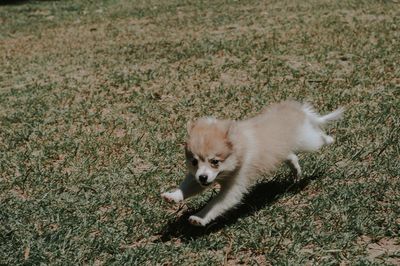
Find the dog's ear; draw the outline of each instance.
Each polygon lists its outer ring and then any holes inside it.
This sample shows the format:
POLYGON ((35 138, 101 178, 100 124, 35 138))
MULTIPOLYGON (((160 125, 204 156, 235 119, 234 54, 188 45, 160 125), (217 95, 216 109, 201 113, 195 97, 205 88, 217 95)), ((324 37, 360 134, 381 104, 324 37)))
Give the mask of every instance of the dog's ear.
POLYGON ((231 137, 234 132, 235 126, 235 121, 228 120, 227 122, 226 120, 226 129, 225 136, 226 142, 229 147, 232 147, 231 137))
POLYGON ((177 145, 182 148, 186 148, 188 145, 187 141, 182 141, 184 142, 181 142, 177 145))
POLYGON ((188 135, 190 135, 195 123, 195 122, 191 120, 190 119, 187 123, 186 127, 188 135))
POLYGON ((183 147, 186 153, 190 150, 188 141, 185 141, 183 145, 183 147))
POLYGON ((224 126, 226 131, 225 132, 225 136, 228 138, 232 131, 233 131, 234 125, 235 124, 234 121, 229 120, 225 120, 224 122, 224 126))

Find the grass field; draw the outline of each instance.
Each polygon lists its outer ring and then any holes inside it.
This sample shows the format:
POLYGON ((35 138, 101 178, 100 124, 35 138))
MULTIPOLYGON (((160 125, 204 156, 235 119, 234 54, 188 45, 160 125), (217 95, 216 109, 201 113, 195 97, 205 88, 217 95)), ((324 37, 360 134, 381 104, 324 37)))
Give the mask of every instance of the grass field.
POLYGON ((323 265, 400 265, 400 22, 400 1, 337 0, 277 1, 196 0, 146 1, 111 0, 93 1, 8 1, 0 6, 0 265, 70 264, 109 265, 134 264, 233 265, 237 264, 282 265, 318 264, 323 265), (260 181, 237 209, 203 229, 190 226, 186 219, 207 202, 215 190, 176 206, 162 202, 159 192, 175 187, 185 175, 183 145, 186 133, 185 126, 189 119, 206 115, 239 119, 251 116, 270 103, 290 98, 310 102, 323 113, 344 105, 347 109, 343 120, 331 125, 328 130, 338 142, 314 154, 303 154, 299 157, 306 176, 300 183, 292 184, 287 166, 260 181))

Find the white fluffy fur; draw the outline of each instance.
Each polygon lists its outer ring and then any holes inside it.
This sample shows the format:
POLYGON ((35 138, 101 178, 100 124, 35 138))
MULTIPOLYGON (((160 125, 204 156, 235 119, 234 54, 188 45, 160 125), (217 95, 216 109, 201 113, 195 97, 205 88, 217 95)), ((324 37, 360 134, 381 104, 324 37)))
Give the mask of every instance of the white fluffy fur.
POLYGON ((204 118, 192 123, 188 124, 189 137, 187 146, 188 174, 177 190, 163 193, 162 197, 169 202, 179 202, 203 191, 206 187, 199 179, 199 175, 206 175, 209 183, 216 182, 220 183, 221 187, 219 194, 214 198, 199 212, 189 218, 189 222, 194 225, 204 226, 222 214, 236 205, 242 200, 243 196, 261 173, 268 173, 275 169, 281 162, 286 161, 292 168, 296 177, 301 177, 301 170, 296 153, 306 151, 316 151, 324 145, 333 143, 333 138, 325 134, 321 128, 326 123, 340 118, 343 112, 342 108, 323 116, 318 115, 309 104, 302 104, 295 102, 284 102, 278 104, 274 104, 255 117, 242 121, 218 120, 214 118, 204 118), (212 166, 210 163, 213 158, 221 159, 218 167, 212 166))

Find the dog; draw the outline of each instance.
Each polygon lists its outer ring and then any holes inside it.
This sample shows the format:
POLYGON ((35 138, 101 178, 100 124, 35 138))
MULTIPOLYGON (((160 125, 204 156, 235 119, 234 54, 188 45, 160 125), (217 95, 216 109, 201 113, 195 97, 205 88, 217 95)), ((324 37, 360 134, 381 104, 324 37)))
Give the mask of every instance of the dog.
POLYGON ((297 181, 301 176, 301 168, 296 153, 318 151, 322 146, 334 143, 334 139, 322 131, 322 126, 331 121, 339 119, 343 113, 344 109, 340 108, 328 114, 321 116, 310 105, 292 101, 287 101, 273 104, 254 117, 242 121, 222 120, 211 117, 201 118, 194 122, 187 122, 188 139, 185 144, 186 165, 188 170, 185 178, 178 188, 173 191, 160 194, 166 201, 178 203, 203 191, 215 182, 220 184, 220 192, 204 208, 194 215, 189 217, 189 221, 192 225, 205 226, 219 216, 239 203, 252 185, 261 174, 268 174, 279 166, 285 160, 293 170, 297 181))

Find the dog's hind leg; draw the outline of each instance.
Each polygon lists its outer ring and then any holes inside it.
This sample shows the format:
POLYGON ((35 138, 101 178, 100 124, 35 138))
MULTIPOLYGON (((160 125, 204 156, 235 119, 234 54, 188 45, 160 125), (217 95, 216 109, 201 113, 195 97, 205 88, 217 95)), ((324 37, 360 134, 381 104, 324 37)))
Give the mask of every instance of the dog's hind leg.
POLYGON ((189 173, 181 183, 179 188, 171 192, 166 192, 161 194, 162 198, 163 198, 168 202, 173 202, 177 203, 187 198, 195 195, 203 191, 204 189, 195 179, 195 177, 189 173))
POLYGON ((297 156, 293 153, 291 153, 287 158, 287 162, 290 167, 293 171, 295 175, 295 179, 297 180, 301 177, 302 171, 301 173, 301 168, 299 164, 299 160, 297 156))

